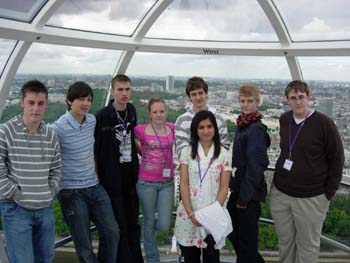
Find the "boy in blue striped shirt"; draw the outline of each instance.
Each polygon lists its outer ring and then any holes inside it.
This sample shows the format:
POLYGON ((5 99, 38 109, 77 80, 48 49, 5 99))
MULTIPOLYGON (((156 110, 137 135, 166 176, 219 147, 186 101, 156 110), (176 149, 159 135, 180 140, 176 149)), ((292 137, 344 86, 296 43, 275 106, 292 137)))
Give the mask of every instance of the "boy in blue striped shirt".
POLYGON ((83 82, 76 82, 70 86, 67 94, 66 101, 68 108, 67 112, 51 125, 57 135, 61 146, 62 162, 62 178, 58 195, 64 217, 69 227, 76 250, 79 262, 93 262, 116 263, 117 251, 119 240, 119 228, 114 216, 109 197, 104 189, 99 183, 95 174, 94 155, 94 132, 96 121, 94 115, 88 113, 93 99, 93 92, 90 86, 83 82), (99 237, 99 244, 98 257, 94 254, 91 242, 90 227, 90 221, 93 221, 97 228, 99 237))

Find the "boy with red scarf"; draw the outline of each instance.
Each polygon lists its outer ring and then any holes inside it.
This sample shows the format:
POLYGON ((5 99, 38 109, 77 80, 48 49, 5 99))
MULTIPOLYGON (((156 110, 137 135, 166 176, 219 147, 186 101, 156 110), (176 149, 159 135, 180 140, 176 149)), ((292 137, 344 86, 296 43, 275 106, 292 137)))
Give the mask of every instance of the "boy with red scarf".
POLYGON ((232 243, 237 256, 237 262, 244 263, 261 263, 265 262, 258 251, 258 221, 261 211, 260 202, 265 200, 267 192, 267 187, 264 177, 264 173, 269 163, 267 153, 267 149, 270 145, 270 138, 267 132, 267 127, 261 121, 263 116, 257 109, 260 102, 259 89, 256 85, 246 84, 239 87, 239 103, 242 112, 237 119, 237 128, 236 128, 232 155, 233 159, 232 164, 236 169, 235 175, 232 179, 230 184, 231 194, 227 205, 232 221, 234 231, 228 237, 232 243))

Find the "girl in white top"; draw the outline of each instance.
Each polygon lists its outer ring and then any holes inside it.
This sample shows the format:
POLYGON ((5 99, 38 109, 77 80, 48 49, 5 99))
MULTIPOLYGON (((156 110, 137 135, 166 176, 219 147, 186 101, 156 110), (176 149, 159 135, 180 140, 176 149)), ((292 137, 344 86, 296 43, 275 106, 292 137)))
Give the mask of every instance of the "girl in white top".
POLYGON ((182 250, 182 254, 185 258, 185 262, 200 263, 201 250, 203 247, 203 262, 220 263, 218 247, 210 234, 203 230, 201 225, 196 219, 194 213, 197 210, 210 205, 217 201, 223 206, 227 196, 231 172, 231 165, 229 152, 221 146, 220 141, 217 124, 215 117, 210 111, 200 111, 194 117, 191 124, 191 144, 182 151, 180 159, 180 182, 181 202, 177 210, 177 216, 175 226, 175 234, 182 250))

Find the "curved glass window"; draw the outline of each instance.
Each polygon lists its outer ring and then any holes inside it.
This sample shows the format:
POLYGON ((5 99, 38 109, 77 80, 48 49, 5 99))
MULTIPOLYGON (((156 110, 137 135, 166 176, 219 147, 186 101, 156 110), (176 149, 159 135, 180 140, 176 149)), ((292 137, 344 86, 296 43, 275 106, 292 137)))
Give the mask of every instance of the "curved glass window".
POLYGON ((336 123, 337 127, 342 138, 345 151, 345 169, 344 171, 347 176, 342 178, 349 182, 350 152, 350 136, 349 132, 350 126, 349 122, 350 116, 350 74, 350 57, 300 57, 299 60, 303 72, 304 78, 311 88, 312 107, 332 118, 336 123))
POLYGON ((2 76, 2 72, 12 51, 16 43, 16 41, 10 40, 0 39, 0 77, 2 76))
POLYGON ((128 69, 128 73, 134 75, 159 76, 165 76, 170 75, 184 77, 189 77, 196 75, 213 78, 238 79, 248 80, 259 79, 290 79, 290 75, 287 63, 283 57, 260 57, 238 56, 221 56, 199 55, 165 54, 149 53, 137 52, 132 60, 128 69))
POLYGON ((49 90, 49 104, 44 117, 45 122, 52 122, 65 112, 66 108, 65 98, 68 86, 77 81, 83 81, 89 84, 94 90, 94 99, 90 112, 94 113, 99 109, 104 106, 110 85, 110 81, 121 52, 108 50, 85 48, 61 46, 42 44, 33 44, 20 66, 11 87, 5 108, 1 117, 1 122, 5 121, 19 113, 21 109, 18 103, 20 94, 20 89, 25 82, 32 79, 37 79, 45 83, 49 90))
POLYGON ((5 1, 0 1, 0 17, 3 18, 7 18, 20 21, 27 22, 31 22, 35 16, 42 7, 48 0, 3 0, 5 1))
POLYGON ((253 0, 240 0, 200 1, 174 0, 172 4, 163 13, 155 23, 145 37, 174 39, 195 40, 228 41, 278 41, 277 37, 269 21, 257 1, 253 0))
POLYGON ((293 41, 303 41, 326 40, 350 40, 350 21, 349 17, 350 1, 346 0, 325 0, 321 1, 317 0, 297 0, 293 1, 287 0, 273 0, 280 8, 281 14, 288 26, 289 32, 293 41))
MULTIPOLYGON (((180 111, 190 106, 190 102, 185 92, 185 86, 188 79, 193 76, 198 76, 202 77, 207 81, 209 88, 208 103, 223 115, 228 124, 230 141, 232 141, 235 122, 240 110, 237 96, 238 86, 244 83, 256 83, 261 89, 261 104, 260 109, 264 116, 264 123, 268 126, 273 145, 269 149, 270 161, 277 160, 279 152, 278 118, 285 109, 283 91, 290 77, 288 66, 286 60, 282 57, 211 56, 197 55, 161 54, 147 53, 136 53, 128 69, 128 74, 143 79, 138 83, 133 80, 133 90, 142 92, 142 98, 146 98, 147 91, 153 96, 162 96, 169 98, 166 102, 170 110, 176 110, 175 118, 171 119, 168 115, 168 121, 175 121, 180 111), (170 79, 174 83, 173 90, 168 85, 170 79)), ((138 113, 146 110, 146 103, 137 107, 138 113)), ((140 123, 149 121, 140 117, 140 123)))
MULTIPOLYGON (((350 82, 350 57, 299 57, 300 64, 303 74, 303 76, 306 81, 312 80, 325 81, 329 81, 350 82)), ((349 88, 350 86, 348 83, 347 87, 349 88)))
POLYGON ((76 47, 54 45, 42 44, 33 44, 24 59, 19 68, 18 72, 26 74, 82 74, 86 75, 93 74, 112 74, 121 54, 121 51, 76 47))
POLYGON ((58 10, 54 14, 50 19, 47 24, 53 26, 80 30, 114 34, 125 35, 132 35, 138 25, 143 17, 152 6, 156 0, 145 0, 141 1, 137 0, 120 0, 116 1, 110 0, 65 0, 58 10))

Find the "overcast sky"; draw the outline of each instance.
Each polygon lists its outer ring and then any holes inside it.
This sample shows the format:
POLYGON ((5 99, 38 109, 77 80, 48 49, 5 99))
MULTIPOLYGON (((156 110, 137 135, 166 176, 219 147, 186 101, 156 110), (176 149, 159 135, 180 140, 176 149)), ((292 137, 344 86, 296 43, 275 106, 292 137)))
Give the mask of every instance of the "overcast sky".
MULTIPOLYGON (((151 37, 230 41, 278 41, 273 29, 258 3, 254 0, 175 0, 170 6, 159 18, 146 36, 151 37)), ((126 73, 133 75, 141 75, 164 76, 168 75, 181 76, 201 75, 207 77, 240 78, 278 78, 289 79, 290 75, 286 60, 282 57, 251 57, 165 54, 149 53, 136 53, 126 73)), ((116 34, 131 35, 142 17, 153 4, 154 0, 66 0, 49 21, 50 25, 116 34)), ((350 40, 350 0, 275 0, 288 27, 292 39, 296 41, 311 40, 350 40)), ((19 69, 19 73, 57 73, 112 74, 118 61, 121 51, 117 51, 38 44, 33 44, 19 69)), ((350 81, 350 57, 305 57, 299 59, 305 79, 317 79, 350 81)), ((0 39, 0 70, 1 70, 14 43, 0 39)), ((15 1, 20 4, 21 0, 15 1)))

